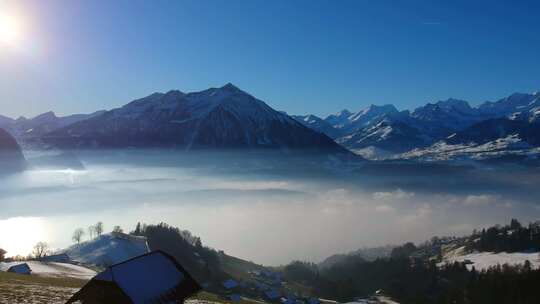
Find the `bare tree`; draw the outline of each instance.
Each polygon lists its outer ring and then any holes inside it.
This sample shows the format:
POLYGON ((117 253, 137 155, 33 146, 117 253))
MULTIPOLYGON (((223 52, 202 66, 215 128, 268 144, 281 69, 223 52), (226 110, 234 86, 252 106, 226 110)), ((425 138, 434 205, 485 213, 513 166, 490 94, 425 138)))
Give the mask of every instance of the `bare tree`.
POLYGON ((7 252, 3 249, 0 248, 0 262, 1 262, 5 259, 5 255, 7 252))
POLYGON ((38 259, 42 258, 48 255, 50 250, 49 247, 49 245, 45 242, 38 242, 34 247, 32 254, 33 256, 34 257, 38 259))
POLYGON ((73 232, 72 239, 72 240, 78 244, 80 244, 81 240, 85 233, 84 229, 80 228, 78 228, 73 232))
POLYGON ((123 229, 119 226, 114 226, 113 231, 113 232, 118 233, 123 233, 123 229))
POLYGON ((95 227, 95 232, 97 236, 101 236, 101 235, 103 232, 103 223, 100 221, 96 223, 94 227, 95 227))
POLYGON ((93 239, 96 233, 96 227, 92 225, 87 228, 89 237, 91 239, 93 239))

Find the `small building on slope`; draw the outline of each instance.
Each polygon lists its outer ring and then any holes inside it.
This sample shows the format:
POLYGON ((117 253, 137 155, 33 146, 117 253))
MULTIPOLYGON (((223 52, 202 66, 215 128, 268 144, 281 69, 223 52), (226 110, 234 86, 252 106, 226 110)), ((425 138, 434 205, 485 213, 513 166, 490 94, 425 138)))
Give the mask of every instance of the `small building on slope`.
POLYGON ((32 271, 28 264, 26 263, 22 263, 20 264, 14 265, 9 267, 7 270, 7 272, 30 275, 32 271))

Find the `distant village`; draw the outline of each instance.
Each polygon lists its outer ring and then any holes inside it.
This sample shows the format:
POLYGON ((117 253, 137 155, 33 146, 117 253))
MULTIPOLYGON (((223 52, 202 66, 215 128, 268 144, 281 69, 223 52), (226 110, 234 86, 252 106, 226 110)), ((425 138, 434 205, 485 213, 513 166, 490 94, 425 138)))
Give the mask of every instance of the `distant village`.
POLYGON ((224 294, 227 299, 233 301, 238 301, 245 297, 264 300, 266 302, 288 304, 321 304, 320 299, 301 294, 292 290, 283 279, 282 273, 264 269, 266 270, 256 270, 248 272, 248 278, 240 281, 229 279, 223 282, 222 286, 225 290, 224 294))

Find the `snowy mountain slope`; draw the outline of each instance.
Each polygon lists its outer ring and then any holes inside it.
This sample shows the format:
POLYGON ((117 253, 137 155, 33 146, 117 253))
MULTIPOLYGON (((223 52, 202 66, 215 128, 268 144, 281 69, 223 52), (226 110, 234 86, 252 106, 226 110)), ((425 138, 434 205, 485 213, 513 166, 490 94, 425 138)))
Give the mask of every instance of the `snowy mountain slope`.
POLYGON ((71 260, 84 264, 103 266, 107 266, 118 263, 139 255, 149 252, 149 249, 145 237, 137 237, 121 233, 116 233, 112 233, 102 235, 92 240, 76 245, 74 245, 60 252, 68 255, 71 260))
POLYGON ((335 128, 329 123, 321 118, 314 115, 304 115, 306 116, 298 115, 290 116, 299 122, 307 127, 317 131, 323 133, 332 138, 339 138, 342 133, 343 133, 341 129, 335 128))
POLYGON ((527 143, 522 141, 518 135, 509 135, 509 136, 481 144, 471 143, 463 144, 449 144, 443 141, 438 142, 429 147, 423 149, 419 148, 391 157, 401 159, 414 159, 424 161, 438 161, 461 160, 469 159, 478 160, 490 159, 507 157, 511 156, 523 158, 538 158, 540 151, 540 147, 532 147, 527 143))
POLYGON ((68 126, 52 132, 42 138, 47 142, 63 148, 112 148, 135 147, 165 147, 190 149, 199 148, 259 148, 300 149, 344 153, 348 152, 325 135, 311 130, 287 115, 274 110, 266 104, 231 84, 218 88, 213 88, 199 92, 187 93, 172 91, 164 94, 156 93, 100 115, 68 126))
POLYGON ((372 126, 387 118, 394 118, 399 116, 400 114, 397 109, 393 105, 387 104, 388 105, 377 106, 372 104, 368 107, 360 111, 349 116, 349 124, 343 128, 349 131, 356 131, 368 127, 372 126))
POLYGON ((429 145, 432 141, 430 137, 425 135, 417 129, 409 126, 409 125, 400 121, 384 120, 374 125, 337 139, 337 142, 351 149, 360 149, 368 147, 374 147, 379 149, 396 153, 403 152, 413 149, 416 147, 423 147, 429 145))
POLYGON ((335 129, 339 130, 342 135, 347 135, 364 128, 369 127, 378 123, 382 120, 390 117, 394 118, 400 116, 400 112, 394 106, 389 104, 380 106, 374 105, 372 104, 366 108, 354 113, 347 110, 343 110, 335 114, 327 116, 323 121, 324 121, 335 129))
POLYGON ((352 152, 363 157, 364 158, 368 160, 383 160, 388 159, 393 157, 396 153, 389 151, 373 146, 367 146, 367 147, 356 149, 351 149, 352 152))
POLYGON ((499 117, 519 117, 527 119, 534 115, 540 105, 540 94, 536 92, 531 94, 515 93, 509 96, 494 102, 485 102, 478 107, 479 112, 494 118, 499 117), (517 113, 521 113, 521 115, 516 115, 517 113))
POLYGON ((426 148, 417 148, 402 154, 397 158, 415 159, 427 161, 438 160, 471 159, 485 159, 498 158, 510 156, 517 156, 531 158, 538 158, 540 150, 540 124, 519 120, 511 120, 502 118, 483 121, 473 125, 466 129, 451 135, 445 139, 438 142, 426 148))
POLYGON ((507 137, 511 135, 517 135, 524 141, 528 143, 532 146, 540 146, 540 124, 536 123, 530 123, 527 121, 515 120, 511 120, 503 118, 493 119, 483 121, 476 124, 447 138, 446 141, 451 144, 464 143, 472 142, 481 144, 498 139, 507 137))

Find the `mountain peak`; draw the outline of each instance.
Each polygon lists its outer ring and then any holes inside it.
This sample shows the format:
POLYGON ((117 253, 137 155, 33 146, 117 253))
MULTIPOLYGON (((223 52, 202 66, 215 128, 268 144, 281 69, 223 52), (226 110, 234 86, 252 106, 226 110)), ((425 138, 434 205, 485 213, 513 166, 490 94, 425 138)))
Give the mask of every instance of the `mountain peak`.
POLYGON ((241 91, 238 87, 233 84, 229 82, 229 83, 226 84, 219 89, 230 91, 241 91))
POLYGON ((68 126, 47 134, 44 139, 44 143, 63 148, 79 147, 108 148, 147 148, 152 147, 189 149, 224 148, 253 148, 276 149, 280 151, 299 150, 297 151, 311 150, 323 153, 344 153, 349 155, 348 151, 337 144, 329 137, 306 127, 290 117, 278 112, 259 100, 229 83, 220 88, 211 88, 203 91, 187 93, 182 98, 174 98, 182 93, 178 91, 171 91, 163 95, 157 95, 133 101, 122 107, 110 111, 109 115, 100 115, 68 126))
POLYGON ((35 120, 52 119, 53 119, 57 118, 56 114, 52 111, 48 111, 48 112, 43 113, 33 118, 35 120))
POLYGON ((339 116, 346 115, 350 115, 353 113, 349 111, 350 110, 344 109, 340 111, 335 115, 339 116))
POLYGON ((156 97, 161 97, 165 99, 171 100, 172 99, 177 99, 182 97, 186 94, 179 90, 171 90, 169 91, 163 95, 156 95, 156 97))
POLYGON ((471 108, 468 102, 463 100, 453 98, 449 98, 446 100, 439 101, 435 104, 441 107, 448 108, 468 109, 470 109, 471 108))
POLYGON ((346 118, 353 114, 353 113, 346 109, 344 109, 334 114, 332 114, 328 115, 325 119, 333 119, 342 118, 340 119, 346 118))

